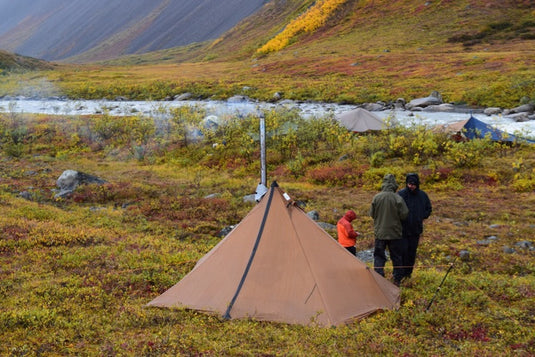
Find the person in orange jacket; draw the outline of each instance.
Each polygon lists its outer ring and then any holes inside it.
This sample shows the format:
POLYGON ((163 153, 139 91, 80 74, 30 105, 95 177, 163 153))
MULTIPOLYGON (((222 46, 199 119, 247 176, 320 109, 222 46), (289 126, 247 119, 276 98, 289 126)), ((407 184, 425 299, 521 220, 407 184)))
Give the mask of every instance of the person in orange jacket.
POLYGON ((337 222, 338 242, 351 253, 356 256, 356 249, 355 245, 356 243, 356 239, 360 234, 354 230, 351 222, 356 218, 356 213, 352 210, 348 210, 342 218, 337 222))

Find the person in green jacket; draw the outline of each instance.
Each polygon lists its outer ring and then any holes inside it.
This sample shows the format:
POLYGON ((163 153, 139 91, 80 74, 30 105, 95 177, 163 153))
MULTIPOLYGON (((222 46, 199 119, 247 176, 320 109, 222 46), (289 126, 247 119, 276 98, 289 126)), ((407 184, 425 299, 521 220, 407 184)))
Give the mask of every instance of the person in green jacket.
POLYGON ((370 215, 373 219, 374 223, 375 242, 374 253, 374 267, 375 271, 384 277, 384 267, 387 260, 386 255, 386 249, 388 249, 393 266, 393 283, 399 286, 404 275, 403 262, 404 245, 402 239, 402 221, 406 219, 409 213, 408 208, 403 198, 396 193, 398 186, 394 175, 390 174, 386 174, 383 179, 381 191, 373 197, 370 209, 370 215))

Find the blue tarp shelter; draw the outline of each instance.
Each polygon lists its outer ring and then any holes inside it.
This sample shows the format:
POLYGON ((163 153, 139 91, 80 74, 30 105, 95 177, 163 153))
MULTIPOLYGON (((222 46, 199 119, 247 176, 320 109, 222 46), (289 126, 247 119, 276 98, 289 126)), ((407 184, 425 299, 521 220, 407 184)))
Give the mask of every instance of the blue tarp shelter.
POLYGON ((518 137, 516 136, 500 130, 488 124, 487 124, 471 115, 468 120, 450 125, 446 126, 448 130, 459 132, 465 138, 470 140, 478 138, 481 139, 489 136, 492 141, 511 142, 519 142, 521 141, 531 143, 535 143, 535 141, 518 137))

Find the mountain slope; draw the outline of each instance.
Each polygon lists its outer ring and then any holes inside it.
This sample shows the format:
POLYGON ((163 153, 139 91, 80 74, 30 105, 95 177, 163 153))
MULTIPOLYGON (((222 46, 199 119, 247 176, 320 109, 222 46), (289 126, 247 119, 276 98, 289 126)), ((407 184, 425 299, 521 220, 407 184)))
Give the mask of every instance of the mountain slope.
POLYGON ((188 91, 198 98, 226 98, 239 93, 260 100, 279 98, 349 103, 384 101, 425 96, 435 90, 441 93, 445 101, 484 106, 513 106, 520 102, 535 100, 535 2, 531 0, 437 0, 425 2, 418 0, 270 0, 216 39, 140 54, 116 57, 116 53, 123 53, 160 14, 159 8, 172 4, 162 0, 151 8, 151 13, 126 30, 118 31, 111 37, 70 60, 80 62, 110 58, 94 66, 80 66, 74 73, 70 66, 46 76, 72 98, 99 98, 120 95, 133 99, 168 98, 188 91), (265 52, 258 50, 281 35, 285 46, 265 52), (312 14, 323 14, 317 7, 330 6, 329 16, 320 20, 312 14))
POLYGON ((216 0, 197 1, 179 0, 156 0, 152 1, 138 0, 95 0, 91 1, 79 0, 0 0, 0 48, 23 55, 50 60, 61 60, 75 56, 78 61, 99 60, 112 58, 125 54, 140 53, 184 45, 213 39, 231 28, 237 23, 263 6, 265 0, 228 0, 223 2, 216 0))
POLYGON ((0 50, 0 75, 3 71, 10 72, 21 72, 37 70, 49 70, 55 68, 55 65, 42 60, 35 59, 30 57, 13 54, 2 50, 0 50))

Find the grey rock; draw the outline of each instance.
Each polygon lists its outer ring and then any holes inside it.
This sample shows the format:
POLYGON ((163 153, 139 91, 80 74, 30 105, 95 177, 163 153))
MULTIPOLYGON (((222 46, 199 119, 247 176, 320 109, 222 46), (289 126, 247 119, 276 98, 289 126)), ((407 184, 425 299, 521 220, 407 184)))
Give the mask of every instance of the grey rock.
POLYGON ((370 250, 358 251, 356 254, 357 258, 366 263, 370 263, 374 261, 373 253, 373 249, 368 249, 370 250))
POLYGON ((459 258, 463 261, 465 262, 470 260, 470 252, 467 250, 461 250, 459 253, 459 258))
POLYGON ((515 244, 515 246, 525 249, 529 249, 533 247, 533 243, 530 241, 520 241, 515 244))
POLYGON ((530 120, 530 118, 528 114, 526 113, 517 113, 509 115, 510 118, 516 122, 520 123, 521 122, 526 122, 530 120))
POLYGON ((334 230, 336 230, 336 226, 332 224, 324 222, 316 222, 321 228, 327 231, 334 230))
POLYGON ((484 110, 484 114, 488 115, 488 116, 500 114, 502 111, 502 109, 498 107, 489 107, 485 109, 484 110))
POLYGON ((307 214, 312 220, 317 221, 318 221, 320 217, 318 212, 315 210, 313 210, 307 213, 307 214))
POLYGON ((506 246, 503 247, 503 252, 507 254, 511 254, 515 253, 515 250, 513 248, 506 246))
POLYGON ((532 112, 535 110, 535 106, 532 104, 531 104, 527 103, 529 104, 524 104, 514 108, 511 108, 510 111, 512 113, 517 113, 532 112))
POLYGON ((477 241, 477 244, 481 246, 487 246, 494 242, 492 240, 484 239, 486 240, 481 240, 477 241))
POLYGON ((65 170, 57 180, 56 184, 59 189, 59 193, 54 196, 57 198, 66 196, 73 192, 78 186, 85 184, 95 184, 102 185, 108 182, 96 176, 73 170, 65 170))
POLYGON ((30 192, 26 191, 23 191, 19 193, 19 196, 27 200, 31 200, 32 198, 32 194, 30 192))
POLYGON ((235 226, 233 225, 225 227, 218 232, 217 236, 220 237, 224 237, 233 230, 235 226))
POLYGON ((227 102, 230 103, 243 103, 248 102, 250 101, 249 97, 241 95, 238 95, 231 97, 227 99, 227 102))
POLYGON ((434 105, 430 105, 424 108, 424 111, 427 112, 451 112, 455 111, 455 106, 449 103, 444 103, 442 104, 434 105))
POLYGON ((172 99, 175 101, 184 101, 190 99, 192 96, 192 94, 188 92, 184 93, 177 95, 172 99))
POLYGON ((416 107, 423 108, 432 105, 438 105, 443 104, 443 102, 441 96, 438 92, 434 91, 435 92, 432 92, 430 96, 421 98, 417 98, 412 100, 407 104, 407 108, 411 110, 416 107))
POLYGON ((363 109, 370 111, 381 111, 385 110, 385 105, 380 103, 364 103, 362 106, 363 109))
POLYGON ((220 119, 218 116, 214 115, 209 115, 202 120, 202 124, 205 129, 214 130, 218 128, 219 127, 220 119))

